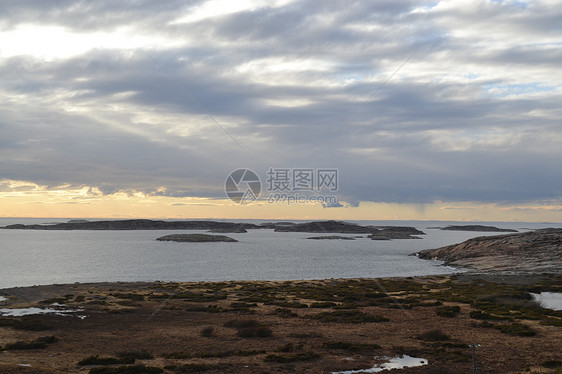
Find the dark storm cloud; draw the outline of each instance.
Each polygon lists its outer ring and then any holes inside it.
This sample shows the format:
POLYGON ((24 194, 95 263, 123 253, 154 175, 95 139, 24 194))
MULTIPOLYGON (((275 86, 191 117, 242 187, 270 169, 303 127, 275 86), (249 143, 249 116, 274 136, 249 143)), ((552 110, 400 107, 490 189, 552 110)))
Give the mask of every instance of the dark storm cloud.
POLYGON ((123 26, 178 43, 169 46, 129 48, 107 48, 97 45, 89 51, 64 58, 44 59, 35 55, 0 56, 0 78, 2 82, 0 113, 0 179, 25 180, 48 186, 69 185, 99 187, 102 192, 140 191, 175 196, 223 197, 223 180, 233 168, 249 167, 264 175, 268 167, 323 167, 340 168, 340 196, 349 202, 370 201, 422 203, 434 201, 523 201, 556 199, 562 196, 562 173, 556 165, 562 155, 558 145, 562 138, 560 124, 561 80, 559 69, 562 57, 550 30, 541 39, 542 21, 556 29, 553 14, 560 12, 538 2, 527 7, 479 2, 469 11, 450 2, 436 5, 410 1, 295 1, 279 7, 272 4, 186 23, 176 22, 202 2, 108 2, 22 1, 0 6, 0 30, 16 30, 19 24, 58 25, 78 33, 110 32, 123 26), (494 25, 489 33, 478 28, 494 25))

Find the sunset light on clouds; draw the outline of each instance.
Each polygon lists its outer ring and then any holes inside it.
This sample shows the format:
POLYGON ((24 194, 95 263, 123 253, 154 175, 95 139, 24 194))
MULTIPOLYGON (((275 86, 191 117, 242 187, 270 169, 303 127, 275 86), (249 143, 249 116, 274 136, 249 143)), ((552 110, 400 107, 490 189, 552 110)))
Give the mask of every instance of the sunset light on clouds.
POLYGON ((140 1, 102 2, 25 1, 7 2, 0 7, 0 216, 14 217, 348 219, 373 219, 562 221, 562 71, 562 3, 558 1, 329 1, 140 1), (225 196, 225 180, 231 171, 244 167, 256 171, 265 185, 269 168, 331 168, 339 170, 338 205, 269 203, 263 196, 250 205, 237 205, 225 196))

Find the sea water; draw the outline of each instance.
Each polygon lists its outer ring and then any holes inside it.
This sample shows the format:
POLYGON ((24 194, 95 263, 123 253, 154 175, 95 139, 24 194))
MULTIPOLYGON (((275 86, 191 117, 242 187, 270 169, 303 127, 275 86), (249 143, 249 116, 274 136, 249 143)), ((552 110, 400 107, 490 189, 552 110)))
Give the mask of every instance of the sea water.
MULTIPOLYGON (((240 241, 236 243, 181 243, 155 241, 159 236, 175 233, 202 233, 206 231, 188 230, 88 231, 0 230, 0 288, 61 283, 119 281, 214 281, 237 280, 280 280, 412 276, 453 273, 459 270, 441 266, 441 262, 424 260, 409 255, 417 251, 461 242, 474 236, 493 235, 497 233, 445 231, 430 227, 444 226, 448 223, 356 221, 361 224, 414 226, 428 234, 419 239, 380 241, 369 240, 365 235, 347 235, 354 237, 361 236, 355 240, 307 240, 306 238, 320 234, 278 232, 268 229, 249 230, 245 233, 226 234, 240 241)), ((40 223, 65 221, 48 219, 35 220, 0 219, 0 226, 16 223, 40 223)), ((520 229, 561 226, 549 224, 496 224, 497 226, 520 229)))

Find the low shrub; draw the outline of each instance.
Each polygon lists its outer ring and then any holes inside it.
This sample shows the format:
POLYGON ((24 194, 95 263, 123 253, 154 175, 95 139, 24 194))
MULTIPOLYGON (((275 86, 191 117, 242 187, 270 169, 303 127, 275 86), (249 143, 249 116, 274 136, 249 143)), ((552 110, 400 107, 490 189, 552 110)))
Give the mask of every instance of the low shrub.
POLYGON ((306 304, 295 301, 280 301, 275 301, 267 302, 264 304, 269 305, 274 305, 285 308, 308 308, 308 305, 306 304))
POLYGON ((345 350, 351 352, 362 352, 374 350, 383 348, 380 345, 376 344, 353 343, 347 342, 328 342, 323 345, 327 348, 332 349, 336 349, 345 350))
POLYGON ((182 374, 183 373, 196 373, 209 371, 211 370, 215 372, 225 372, 229 365, 217 364, 201 364, 189 363, 191 364, 186 364, 179 366, 174 365, 166 366, 163 368, 174 373, 182 374))
POLYGON ((356 310, 340 310, 342 311, 324 312, 306 317, 313 319, 323 322, 333 322, 355 324, 364 323, 385 322, 390 320, 385 317, 377 315, 373 315, 369 314, 356 310))
POLYGON ((44 336, 46 337, 41 337, 34 340, 30 342, 18 341, 14 343, 7 344, 4 348, 6 350, 25 350, 40 349, 44 349, 48 346, 46 345, 57 342, 59 340, 54 336, 44 336))
POLYGON ((0 318, 0 327, 11 327, 17 330, 32 331, 43 331, 48 330, 52 328, 52 326, 46 324, 40 320, 35 318, 25 318, 19 319, 9 318, 0 318))
POLYGON ((494 327, 504 334, 515 336, 527 337, 534 336, 538 333, 526 325, 519 323, 510 323, 512 324, 498 325, 494 327))
POLYGON ((559 360, 547 360, 549 361, 545 361, 540 365, 546 368, 555 369, 555 368, 562 367, 562 362, 559 360))
POLYGON ((338 304, 334 302, 326 301, 328 302, 315 302, 309 305, 310 308, 331 308, 337 306, 338 304))
POLYGON ((136 360, 135 357, 126 356, 121 358, 109 357, 100 357, 97 355, 92 355, 78 362, 78 366, 93 365, 105 365, 128 364, 134 364, 136 360))
POLYGON ((418 339, 426 341, 438 341, 449 340, 450 336, 444 333, 442 330, 438 329, 435 329, 428 331, 421 334, 417 337, 418 339))
POLYGON ((266 362, 287 363, 295 362, 300 361, 309 361, 316 360, 322 356, 314 352, 300 352, 295 354, 287 355, 279 355, 271 354, 266 356, 265 360, 266 362))
POLYGON ((219 358, 230 357, 234 356, 247 357, 255 355, 264 354, 267 352, 263 350, 240 350, 238 351, 234 351, 212 352, 208 352, 197 355, 198 358, 219 358))
POLYGON ((232 302, 230 305, 231 308, 236 309, 244 309, 257 307, 259 305, 256 303, 238 302, 232 302))
POLYGON ((153 367, 141 365, 136 365, 134 366, 107 367, 99 367, 90 369, 89 373, 92 374, 157 374, 165 372, 163 369, 157 367, 153 367))
POLYGON ((320 333, 316 332, 305 332, 303 333, 290 333, 288 336, 292 338, 304 339, 321 338, 324 336, 320 333))
POLYGON ((494 328, 495 326, 495 325, 485 320, 479 323, 471 323, 472 328, 473 327, 486 328, 494 328))
POLYGON ((213 336, 215 331, 214 327, 210 326, 208 326, 201 330, 201 336, 206 337, 211 337, 213 336))
POLYGON ((224 327, 235 328, 239 329, 240 328, 254 327, 259 325, 259 322, 256 320, 230 320, 223 325, 224 327))
POLYGON ((134 301, 143 301, 145 300, 145 296, 140 294, 132 293, 110 293, 109 296, 112 296, 116 298, 129 300, 134 301))
POLYGON ((294 318, 299 316, 297 315, 299 314, 295 313, 289 309, 285 308, 278 308, 271 314, 278 316, 282 318, 294 318))
POLYGON ((146 360, 154 359, 154 357, 150 352, 144 351, 124 351, 122 352, 118 352, 117 355, 119 358, 130 357, 141 360, 143 359, 146 360))
POLYGON ((470 318, 474 319, 485 320, 504 320, 509 318, 503 317, 495 316, 483 311, 471 311, 469 314, 470 318))
POLYGON ((191 354, 183 352, 171 352, 173 353, 165 354, 164 356, 165 358, 170 359, 189 359, 193 357, 191 354))
POLYGON ((295 345, 296 344, 290 343, 288 343, 282 346, 277 349, 278 352, 282 352, 286 353, 296 351, 302 351, 304 347, 304 344, 300 343, 295 345))
POLYGON ((265 326, 257 326, 253 327, 249 327, 238 329, 237 335, 240 337, 247 338, 254 338, 252 337, 264 338, 269 337, 273 335, 273 331, 269 328, 265 326))
POLYGON ((455 317, 459 312, 460 314, 460 307, 458 306, 442 306, 437 308, 436 309, 436 314, 439 316, 444 317, 451 318, 455 317))

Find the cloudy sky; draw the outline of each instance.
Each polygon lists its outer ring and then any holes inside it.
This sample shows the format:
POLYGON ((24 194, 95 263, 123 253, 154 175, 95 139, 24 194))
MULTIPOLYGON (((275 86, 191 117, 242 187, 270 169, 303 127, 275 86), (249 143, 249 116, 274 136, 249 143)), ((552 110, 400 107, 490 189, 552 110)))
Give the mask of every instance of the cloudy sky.
POLYGON ((105 1, 20 0, 0 3, 0 216, 87 217, 173 217, 515 220, 562 221, 562 0, 502 1, 472 0, 421 1, 382 0, 378 1, 260 0, 105 1), (265 181, 268 168, 338 168, 339 176, 338 205, 331 207, 314 204, 270 204, 263 198, 250 206, 239 206, 226 198, 223 185, 231 170, 250 167, 265 181))

